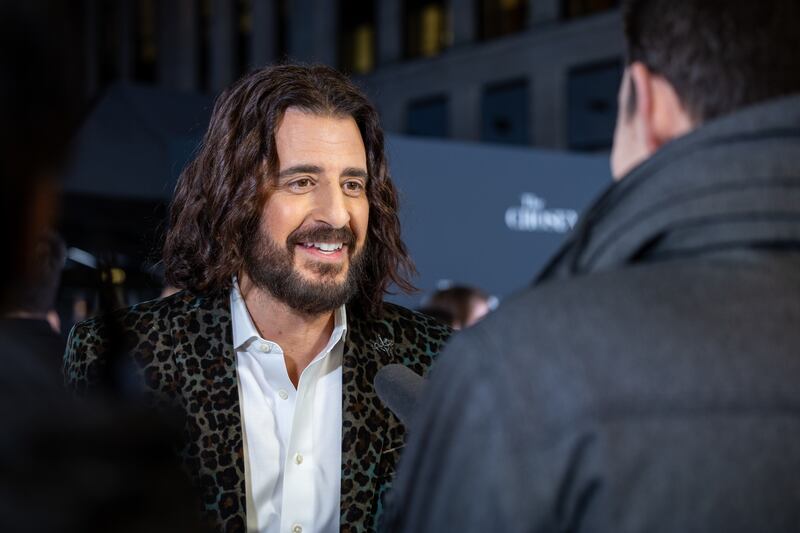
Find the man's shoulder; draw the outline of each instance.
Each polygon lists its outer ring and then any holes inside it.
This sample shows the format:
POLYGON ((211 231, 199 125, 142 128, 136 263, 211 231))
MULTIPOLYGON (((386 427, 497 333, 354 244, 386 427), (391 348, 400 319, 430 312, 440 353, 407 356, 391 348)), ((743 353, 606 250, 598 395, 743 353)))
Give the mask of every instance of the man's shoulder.
POLYGON ((444 347, 452 333, 451 329, 427 316, 395 304, 383 302, 379 313, 364 313, 359 309, 348 310, 348 343, 366 347, 373 353, 382 354, 387 357, 386 362, 395 362, 411 365, 422 363, 423 367, 418 368, 417 371, 423 372, 444 347))
POLYGON ((480 360, 491 354, 492 366, 506 368, 512 372, 524 371, 538 373, 538 367, 567 369, 590 360, 606 359, 630 352, 633 345, 647 342, 647 335, 654 335, 661 329, 668 330, 671 324, 663 320, 681 305, 676 300, 685 289, 700 282, 696 279, 690 280, 690 270, 668 265, 649 265, 594 273, 570 278, 550 281, 523 289, 505 298, 501 305, 476 325, 458 335, 457 351, 480 360), (660 306, 660 324, 654 317, 655 306, 660 306))
MULTIPOLYGON (((519 376, 526 376, 518 387, 532 392, 549 390, 555 394, 551 385, 558 382, 558 393, 565 397, 591 399, 587 404, 599 406, 599 399, 623 393, 629 385, 633 396, 636 384, 652 383, 651 391, 666 393, 665 376, 675 375, 670 383, 686 387, 688 377, 674 373, 686 368, 705 368, 696 376, 719 375, 721 368, 717 368, 720 357, 731 358, 726 346, 741 346, 742 365, 750 365, 755 360, 746 360, 748 349, 758 354, 758 346, 767 342, 767 332, 780 329, 780 312, 773 312, 773 302, 787 292, 777 276, 765 276, 763 264, 742 265, 734 261, 673 260, 632 266, 543 283, 524 290, 506 299, 498 310, 455 340, 451 350, 459 353, 460 360, 475 360, 474 373, 496 372, 501 387, 506 387, 519 376), (740 306, 740 301, 748 301, 748 306, 740 306)), ((775 349, 770 357, 780 358, 775 349)))
POLYGON ((366 317, 356 314, 354 319, 371 328, 376 328, 393 333, 395 337, 401 336, 418 335, 434 341, 446 341, 452 333, 451 328, 424 314, 389 302, 382 302, 381 307, 381 312, 373 316, 366 317))
POLYGON ((383 316, 390 317, 399 320, 403 320, 410 321, 428 326, 444 329, 450 331, 449 327, 429 316, 423 313, 389 302, 382 302, 383 316))
POLYGON ((201 329, 213 322, 214 314, 226 301, 221 294, 205 296, 182 291, 167 297, 145 302, 104 315, 97 316, 77 324, 70 333, 64 357, 64 375, 71 388, 81 393, 95 386, 100 379, 101 367, 108 354, 135 353, 137 364, 144 368, 152 365, 159 366, 165 361, 160 354, 170 353, 176 341, 173 335, 201 329))
POLYGON ((573 277, 548 281, 519 291, 507 299, 493 315, 499 317, 495 321, 514 327, 514 320, 530 322, 531 327, 537 328, 533 333, 540 334, 545 330, 559 333, 574 330, 576 319, 584 319, 588 325, 600 329, 604 324, 625 322, 628 318, 635 323, 643 319, 642 312, 649 314, 656 308, 671 312, 684 307, 695 311, 712 304, 699 298, 698 292, 712 293, 716 296, 733 295, 743 286, 761 276, 755 266, 735 259, 696 259, 688 258, 629 265, 625 267, 599 271, 573 277))
POLYGON ((198 310, 212 311, 218 308, 222 300, 219 294, 200 295, 187 291, 180 291, 169 296, 142 302, 133 306, 117 310, 107 315, 99 315, 88 319, 76 324, 70 336, 71 344, 76 342, 107 339, 110 333, 108 328, 116 328, 128 335, 146 335, 156 332, 162 332, 170 328, 172 321, 182 316, 187 316, 198 310))

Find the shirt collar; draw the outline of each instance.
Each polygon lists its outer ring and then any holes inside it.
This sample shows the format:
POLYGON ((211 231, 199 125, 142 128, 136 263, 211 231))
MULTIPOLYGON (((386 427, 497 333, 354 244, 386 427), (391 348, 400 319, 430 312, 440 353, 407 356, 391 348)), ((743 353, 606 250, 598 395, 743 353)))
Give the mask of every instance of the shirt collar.
MULTIPOLYGON (((230 296, 231 313, 233 340, 233 349, 237 350, 254 339, 260 339, 261 337, 253 322, 245 303, 244 299, 239 289, 237 276, 234 276, 230 296)), ((347 329, 347 319, 345 305, 342 305, 334 311, 334 328, 326 347, 322 353, 329 351, 341 339, 345 336, 347 329)))

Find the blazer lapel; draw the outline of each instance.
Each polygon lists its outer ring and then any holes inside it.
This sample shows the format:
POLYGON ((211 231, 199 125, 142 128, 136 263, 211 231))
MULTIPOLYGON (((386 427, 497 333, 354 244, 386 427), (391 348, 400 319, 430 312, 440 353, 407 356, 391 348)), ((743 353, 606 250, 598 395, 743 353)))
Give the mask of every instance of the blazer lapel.
POLYGON ((206 510, 222 527, 223 531, 245 531, 245 475, 241 413, 239 402, 235 355, 232 345, 231 318, 227 290, 211 296, 194 298, 189 304, 187 312, 174 317, 175 359, 187 415, 185 423, 186 446, 181 453, 189 471, 197 476, 206 510))
POLYGON ((387 442, 387 431, 389 424, 385 409, 376 394, 373 385, 374 376, 379 368, 392 361, 392 336, 387 325, 381 322, 361 320, 348 309, 348 328, 343 355, 342 465, 341 492, 341 532, 359 532, 373 530, 376 524, 371 524, 373 510, 382 472, 378 471, 381 455, 387 442))

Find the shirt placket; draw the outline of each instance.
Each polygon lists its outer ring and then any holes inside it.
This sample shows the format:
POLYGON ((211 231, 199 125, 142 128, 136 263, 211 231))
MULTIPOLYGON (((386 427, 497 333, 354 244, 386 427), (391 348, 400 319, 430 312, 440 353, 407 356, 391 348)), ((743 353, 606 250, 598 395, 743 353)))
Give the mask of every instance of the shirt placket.
POLYGON ((268 517, 280 516, 283 485, 283 468, 273 470, 264 466, 283 462, 286 456, 296 397, 296 391, 286 375, 282 348, 278 345, 260 338, 250 345, 248 352, 253 361, 257 361, 262 372, 260 392, 254 396, 261 396, 263 404, 259 405, 253 402, 253 396, 249 401, 251 409, 246 410, 245 416, 249 416, 251 421, 256 420, 258 411, 267 410, 259 415, 265 417, 270 416, 274 420, 271 431, 264 426, 256 425, 254 430, 256 436, 249 451, 252 470, 250 474, 255 492, 252 497, 259 531, 279 533, 281 525, 268 517), (277 452, 272 460, 272 448, 277 452), (275 516, 270 510, 275 509, 275 516))
POLYGON ((316 499, 314 476, 316 459, 313 446, 313 407, 317 381, 316 377, 320 364, 318 359, 302 372, 298 385, 292 429, 287 450, 283 484, 283 497, 281 517, 281 533, 299 533, 316 531, 314 518, 316 499))

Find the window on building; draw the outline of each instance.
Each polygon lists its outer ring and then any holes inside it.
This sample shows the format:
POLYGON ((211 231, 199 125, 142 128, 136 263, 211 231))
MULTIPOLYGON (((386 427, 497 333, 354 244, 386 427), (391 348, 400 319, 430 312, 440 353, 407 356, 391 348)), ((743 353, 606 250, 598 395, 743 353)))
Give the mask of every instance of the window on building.
POLYGON ((209 79, 210 75, 210 53, 211 31, 211 21, 212 9, 211 0, 198 0, 197 11, 197 37, 198 41, 197 48, 197 85, 200 90, 208 90, 210 83, 209 79))
POLYGON ((248 72, 251 67, 252 27, 253 22, 252 15, 252 0, 235 0, 233 18, 234 18, 235 52, 235 59, 236 77, 241 76, 248 72))
POLYGON ((481 104, 481 137, 483 141, 510 144, 526 145, 530 143, 530 123, 528 82, 524 80, 515 80, 488 86, 483 92, 481 104))
POLYGON ((147 82, 155 82, 157 75, 157 57, 158 53, 157 42, 157 31, 156 0, 137 0, 134 21, 134 53, 133 78, 138 81, 147 82))
POLYGON ((623 72, 622 61, 618 59, 577 68, 570 71, 568 77, 568 147, 573 150, 596 151, 607 150, 611 148, 617 113, 617 95, 623 72))
POLYGON ((478 34, 482 41, 518 32, 524 29, 527 16, 528 0, 479 0, 476 5, 478 9, 478 34))
POLYGON ((373 70, 375 63, 376 37, 375 32, 375 2, 371 0, 341 0, 339 14, 339 35, 340 69, 348 73, 364 74, 373 70))
POLYGON ((434 56, 442 52, 451 43, 447 4, 446 0, 405 0, 404 7, 405 39, 405 54, 406 58, 429 57, 434 56))
POLYGON ((619 5, 619 0, 562 0, 562 13, 564 18, 575 18, 589 15, 608 10, 619 5))
POLYGON ((407 133, 410 135, 447 138, 449 134, 449 116, 448 101, 446 96, 441 95, 417 100, 411 102, 408 107, 407 118, 407 133))

